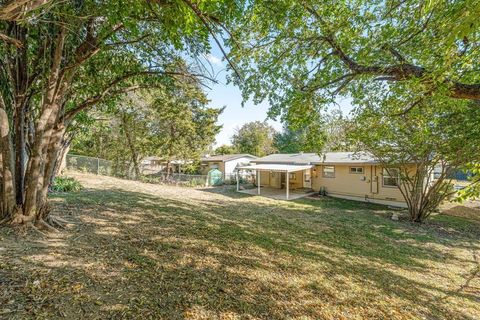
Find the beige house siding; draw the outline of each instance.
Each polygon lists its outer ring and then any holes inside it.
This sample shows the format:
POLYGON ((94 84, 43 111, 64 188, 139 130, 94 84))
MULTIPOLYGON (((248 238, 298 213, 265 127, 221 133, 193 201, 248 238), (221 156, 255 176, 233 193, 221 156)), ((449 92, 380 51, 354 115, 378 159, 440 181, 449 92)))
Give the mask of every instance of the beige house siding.
POLYGON ((289 180, 289 183, 290 189, 295 189, 304 187, 303 186, 304 171, 298 171, 290 174, 291 176, 289 180), (293 176, 295 177, 292 177, 293 176))
POLYGON ((266 171, 261 171, 259 172, 260 176, 260 185, 263 186, 270 186, 270 172, 266 171))
POLYGON ((396 204, 403 205, 405 202, 399 189, 395 187, 384 186, 382 182, 382 167, 374 165, 345 165, 335 165, 335 176, 332 178, 323 176, 323 165, 316 165, 312 171, 312 187, 315 191, 319 191, 321 187, 324 187, 328 195, 349 198, 354 198, 357 200, 362 200, 383 203, 381 202, 396 204), (363 167, 363 173, 350 173, 350 167, 363 167))
MULTIPOLYGON (((284 172, 280 172, 260 171, 260 182, 261 186, 281 189, 282 187, 281 183, 282 179, 282 175, 287 174, 284 172)), ((289 183, 290 189, 294 189, 303 188, 304 184, 303 182, 304 176, 304 171, 298 171, 291 174, 291 178, 289 179, 289 183)), ((285 179, 286 182, 286 176, 285 179)))

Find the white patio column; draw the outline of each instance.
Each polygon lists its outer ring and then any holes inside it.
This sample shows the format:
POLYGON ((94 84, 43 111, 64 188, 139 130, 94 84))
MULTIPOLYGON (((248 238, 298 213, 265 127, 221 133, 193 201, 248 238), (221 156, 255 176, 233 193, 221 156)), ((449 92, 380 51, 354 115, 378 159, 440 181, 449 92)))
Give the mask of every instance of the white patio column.
POLYGON ((237 188, 237 193, 239 190, 239 173, 240 169, 237 169, 236 172, 237 188))
POLYGON ((260 170, 257 170, 257 180, 258 192, 257 192, 259 196, 260 194, 260 170))
POLYGON ((287 169, 286 174, 286 198, 288 201, 289 197, 289 173, 287 169))

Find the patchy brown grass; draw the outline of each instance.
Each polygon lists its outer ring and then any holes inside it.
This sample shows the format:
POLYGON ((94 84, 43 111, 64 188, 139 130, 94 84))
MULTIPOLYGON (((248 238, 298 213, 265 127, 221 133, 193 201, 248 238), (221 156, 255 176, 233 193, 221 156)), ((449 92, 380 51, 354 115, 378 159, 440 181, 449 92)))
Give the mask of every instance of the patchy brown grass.
POLYGON ((308 199, 289 202, 246 196, 225 188, 199 190, 153 185, 85 174, 74 174, 87 189, 77 193, 52 195, 55 214, 71 222, 66 230, 48 237, 30 231, 24 235, 7 228, 0 229, 0 318, 19 319, 29 318, 42 319, 64 318, 71 319, 160 319, 413 319, 477 319, 480 312, 480 282, 479 273, 480 225, 477 220, 462 216, 440 214, 424 225, 414 225, 404 219, 393 221, 389 219, 391 213, 385 207, 334 199, 308 199))

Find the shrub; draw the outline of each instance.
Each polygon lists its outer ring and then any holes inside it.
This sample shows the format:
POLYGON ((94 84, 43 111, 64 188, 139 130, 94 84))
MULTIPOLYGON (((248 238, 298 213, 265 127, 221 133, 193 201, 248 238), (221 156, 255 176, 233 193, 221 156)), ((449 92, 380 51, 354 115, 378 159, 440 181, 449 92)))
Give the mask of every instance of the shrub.
POLYGON ((54 181, 51 187, 52 191, 59 192, 77 192, 81 190, 83 188, 79 181, 72 177, 55 177, 54 181))

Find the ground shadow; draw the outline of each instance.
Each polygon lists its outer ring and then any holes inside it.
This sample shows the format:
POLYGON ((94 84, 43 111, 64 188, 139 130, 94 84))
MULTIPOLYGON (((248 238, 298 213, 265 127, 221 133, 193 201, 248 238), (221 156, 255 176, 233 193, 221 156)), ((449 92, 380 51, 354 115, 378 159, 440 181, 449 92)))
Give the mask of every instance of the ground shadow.
MULTIPOLYGON (((8 311, 3 314, 10 318, 163 318, 168 319, 237 317, 278 319, 308 317, 313 318, 333 318, 348 314, 363 318, 390 318, 413 317, 471 319, 474 305, 479 303, 475 289, 455 290, 458 286, 448 286, 422 277, 433 277, 432 268, 439 272, 439 266, 473 266, 472 255, 455 253, 458 249, 465 253, 479 249, 478 238, 474 238, 475 233, 459 236, 463 224, 441 219, 429 226, 416 226, 406 222, 392 222, 385 207, 337 199, 278 201, 239 194, 228 188, 203 189, 183 198, 128 191, 117 187, 104 190, 88 189, 76 194, 54 195, 53 200, 54 213, 73 223, 57 238, 44 239, 38 236, 18 237, 6 229, 0 229, 0 235, 5 241, 0 254, 1 259, 0 286, 4 290, 0 302, 8 311), (449 306, 445 299, 452 299, 456 304, 449 306), (437 230, 454 230, 443 234, 437 230), (213 197, 203 197, 206 192, 213 197)), ((466 282, 470 275, 468 268, 463 275, 466 282)), ((463 284, 462 279, 456 279, 454 283, 463 284)), ((469 287, 475 287, 470 278, 469 287)))

